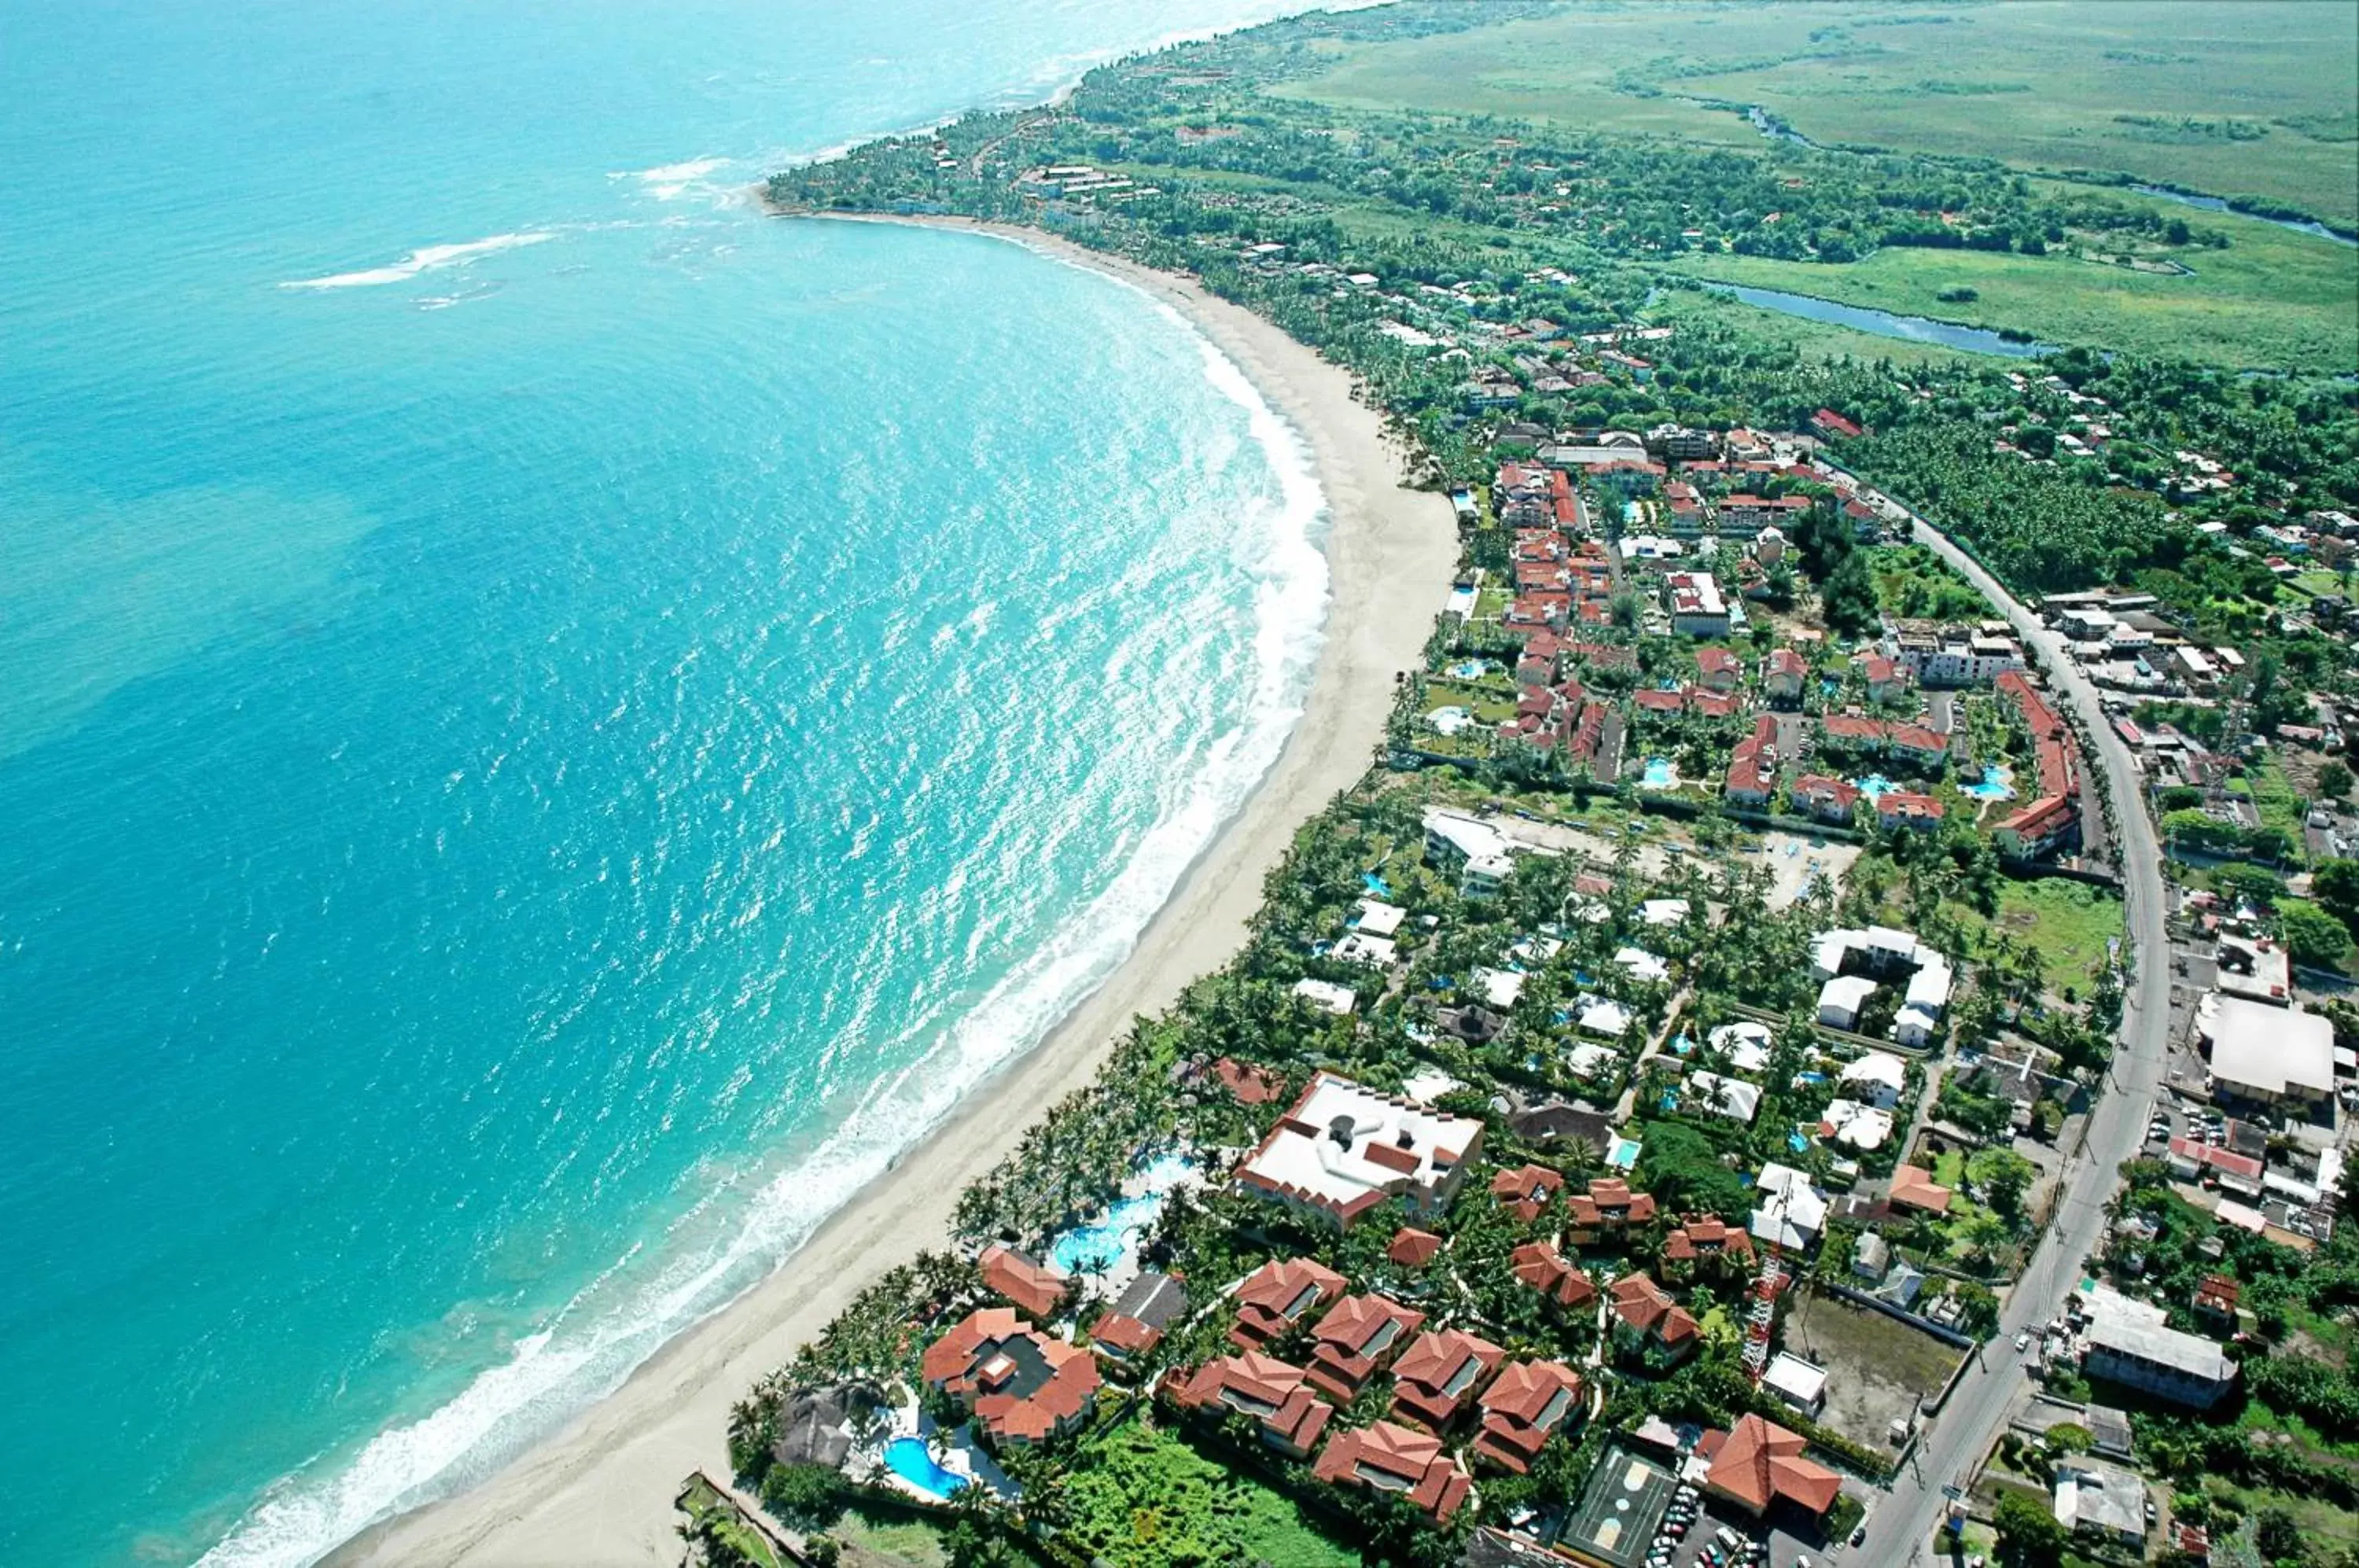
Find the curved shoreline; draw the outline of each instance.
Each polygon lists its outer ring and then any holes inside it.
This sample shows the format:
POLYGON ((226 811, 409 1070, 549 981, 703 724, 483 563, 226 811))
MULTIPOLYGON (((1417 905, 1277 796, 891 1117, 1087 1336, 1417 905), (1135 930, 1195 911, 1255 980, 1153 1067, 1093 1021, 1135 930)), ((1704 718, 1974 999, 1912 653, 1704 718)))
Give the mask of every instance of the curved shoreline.
POLYGON ((374 1527, 328 1556, 336 1564, 670 1565, 679 1556, 670 1499, 690 1468, 726 1472, 724 1429, 728 1408, 886 1269, 949 1241, 949 1213, 959 1191, 1013 1148, 1035 1112, 1091 1080, 1113 1039, 1133 1016, 1166 1007, 1188 982, 1228 961, 1260 900, 1263 882, 1303 822, 1365 770, 1390 709, 1394 674, 1415 664, 1444 597, 1456 557, 1455 527, 1444 498, 1392 483, 1404 463, 1374 409, 1353 399, 1352 378, 1269 322, 1192 283, 1028 230, 956 220, 832 217, 807 221, 887 222, 980 233, 1108 274, 1178 310, 1245 375, 1308 445, 1328 509, 1329 611, 1305 708, 1273 768, 1191 866, 1124 963, 1037 1046, 972 1092, 951 1118, 828 1220, 773 1273, 730 1305, 665 1345, 614 1391, 475 1488, 374 1527))

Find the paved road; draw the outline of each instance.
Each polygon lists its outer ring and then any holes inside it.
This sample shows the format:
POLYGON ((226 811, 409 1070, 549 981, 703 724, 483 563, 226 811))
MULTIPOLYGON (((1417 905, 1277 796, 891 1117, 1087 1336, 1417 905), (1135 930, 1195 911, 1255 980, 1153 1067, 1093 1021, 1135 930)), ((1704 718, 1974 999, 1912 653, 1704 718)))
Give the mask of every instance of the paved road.
POLYGON ((2133 757, 2104 715, 2096 692, 2064 654, 2060 639, 1944 536, 1919 518, 1915 535, 2003 609, 2027 647, 2043 656, 2049 685, 2077 711, 2093 742, 2120 834, 2114 859, 2121 866, 2136 969, 2125 996, 2120 1043, 2081 1152, 2065 1169, 2056 1215, 2008 1302, 1998 1334, 1982 1350, 1939 1417, 1930 1421, 1911 1464, 1871 1518, 1865 1546, 1850 1555, 1861 1563, 1913 1563, 1931 1558, 1930 1537, 1940 1522, 1945 1485, 1963 1485, 1974 1463, 1995 1441, 2023 1383, 2026 1357, 2012 1348, 2017 1333, 2055 1316, 2064 1292, 2078 1281, 2083 1258, 2097 1247, 2119 1165, 2136 1151, 2161 1080, 2168 1050, 2170 984, 2161 852, 2143 805, 2133 757))

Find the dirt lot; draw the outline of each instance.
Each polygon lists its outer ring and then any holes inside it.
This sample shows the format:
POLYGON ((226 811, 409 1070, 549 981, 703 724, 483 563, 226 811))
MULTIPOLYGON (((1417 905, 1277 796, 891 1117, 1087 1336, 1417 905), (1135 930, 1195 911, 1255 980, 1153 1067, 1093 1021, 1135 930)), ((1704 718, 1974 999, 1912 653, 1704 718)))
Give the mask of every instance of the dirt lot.
POLYGON ((1785 1322, 1784 1348, 1827 1370, 1827 1402, 1820 1422, 1873 1449, 1889 1453, 1888 1423, 1911 1416, 1919 1397, 1931 1398, 1951 1375, 1964 1353, 1876 1312, 1813 1292, 1799 1301, 1785 1322))

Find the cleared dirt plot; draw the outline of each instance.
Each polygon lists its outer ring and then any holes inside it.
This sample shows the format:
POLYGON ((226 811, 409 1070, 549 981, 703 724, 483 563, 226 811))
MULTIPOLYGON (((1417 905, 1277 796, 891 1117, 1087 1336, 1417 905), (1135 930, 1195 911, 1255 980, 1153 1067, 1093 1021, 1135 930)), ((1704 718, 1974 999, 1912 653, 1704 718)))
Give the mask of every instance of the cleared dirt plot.
POLYGON ((1814 1292, 1799 1302, 1785 1323, 1785 1349, 1827 1370, 1826 1404, 1819 1421, 1863 1444, 1888 1454, 1889 1423, 1911 1417, 1920 1398, 1930 1398, 1947 1380, 1964 1353, 1880 1312, 1814 1292))

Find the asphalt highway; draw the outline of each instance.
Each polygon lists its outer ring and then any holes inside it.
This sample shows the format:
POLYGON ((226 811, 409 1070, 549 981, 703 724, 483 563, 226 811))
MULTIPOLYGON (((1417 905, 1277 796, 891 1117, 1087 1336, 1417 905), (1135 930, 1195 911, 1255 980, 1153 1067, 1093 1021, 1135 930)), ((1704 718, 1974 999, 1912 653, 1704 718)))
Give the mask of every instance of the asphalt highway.
POLYGON ((1946 1501, 1942 1487, 1963 1485, 1977 1460, 1995 1440, 2024 1386, 2027 1356, 2014 1349, 2016 1334, 2054 1317, 2100 1240, 2119 1167, 2138 1149, 2164 1072, 2170 1026, 2170 985, 2162 853, 2144 806, 2135 761, 2101 707, 2098 692, 2064 652, 2063 642, 1962 550, 1919 517, 1914 535, 2002 608, 2027 648, 2038 651, 2049 688, 2079 716, 2094 744, 2095 774, 2111 798, 2117 832, 2113 852, 2123 881, 2134 970, 2125 986, 2121 1033, 2104 1092, 2095 1102, 2082 1146, 2064 1171, 2057 1210, 2003 1312, 2000 1331, 1980 1352, 1939 1415, 1929 1420, 1913 1457, 1870 1518, 1864 1545, 1846 1553, 1854 1562, 1897 1564, 1928 1560, 1946 1501))

